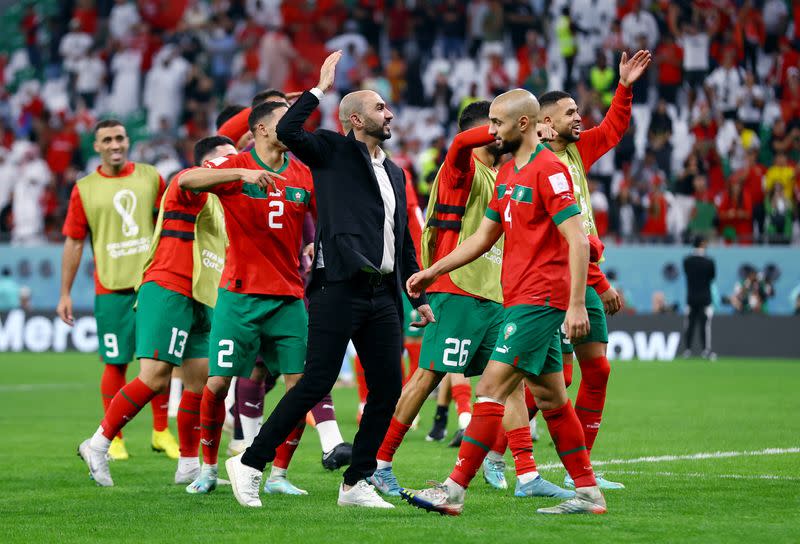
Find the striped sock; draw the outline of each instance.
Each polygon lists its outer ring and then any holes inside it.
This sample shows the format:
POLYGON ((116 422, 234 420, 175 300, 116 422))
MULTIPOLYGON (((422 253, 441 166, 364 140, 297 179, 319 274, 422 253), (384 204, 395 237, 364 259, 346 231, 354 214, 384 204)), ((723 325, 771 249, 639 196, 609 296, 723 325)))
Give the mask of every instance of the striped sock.
POLYGON ((178 410, 177 421, 180 450, 181 457, 190 458, 194 458, 198 457, 199 446, 200 442, 200 413, 202 394, 194 393, 184 388, 178 410))
MULTIPOLYGON (((101 397, 104 409, 104 415, 107 411, 115 395, 126 385, 126 376, 127 364, 119 365, 106 364, 102 375, 100 385, 101 397)), ((123 434, 119 433, 118 436, 121 438, 123 434)))
POLYGON ((575 406, 575 410, 582 426, 587 449, 591 451, 600 427, 606 395, 606 391, 610 370, 610 366, 606 357, 600 357, 581 363, 581 380, 575 406))
POLYGON ((580 423, 570 401, 559 408, 552 410, 541 410, 546 422, 558 454, 567 471, 574 481, 576 487, 589 487, 597 485, 594 476, 580 423))
POLYGON ((508 431, 508 446, 512 453, 515 465, 516 473, 519 478, 522 475, 537 472, 537 468, 532 451, 533 447, 529 426, 526 426, 508 431))
POLYGON ((201 436, 201 441, 203 453, 203 463, 210 465, 216 465, 217 463, 223 424, 225 419, 225 400, 226 394, 218 397, 206 386, 203 391, 201 402, 200 416, 201 436))
POLYGON ((131 420, 135 417, 142 408, 156 396, 154 391, 145 384, 137 377, 121 389, 113 398, 109 405, 101 425, 103 429, 103 435, 110 440, 131 420))
POLYGON ((483 461, 497 438, 498 428, 502 428, 502 420, 504 412, 504 406, 496 402, 478 402, 474 405, 472 419, 464 434, 463 440, 459 449, 458 458, 450 479, 462 487, 466 489, 476 474, 483 461))

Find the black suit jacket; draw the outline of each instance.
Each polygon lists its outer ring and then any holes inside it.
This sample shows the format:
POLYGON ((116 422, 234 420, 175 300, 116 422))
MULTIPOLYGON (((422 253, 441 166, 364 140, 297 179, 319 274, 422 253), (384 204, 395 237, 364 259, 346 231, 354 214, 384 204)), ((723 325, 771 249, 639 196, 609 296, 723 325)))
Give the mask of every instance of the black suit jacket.
POLYGON ((711 286, 715 278, 715 264, 713 260, 704 255, 693 254, 685 258, 683 262, 683 267, 687 283, 687 304, 690 306, 707 306, 712 303, 711 286))
MULTIPOLYGON (((306 90, 277 124, 277 136, 312 172, 318 212, 315 246, 315 260, 312 266, 312 281, 321 242, 326 278, 331 281, 348 280, 363 268, 379 269, 383 254, 384 207, 378 183, 366 145, 355 139, 352 131, 346 136, 332 131, 320 129, 312 133, 303 130, 303 124, 319 103, 315 95, 306 90)), ((403 171, 387 157, 384 166, 394 189, 396 203, 394 219, 395 251, 394 271, 399 297, 401 287, 404 292, 406 280, 419 269, 414 245, 409 232, 405 191, 405 177, 403 171)), ((424 294, 410 301, 414 307, 428 303, 424 294)))

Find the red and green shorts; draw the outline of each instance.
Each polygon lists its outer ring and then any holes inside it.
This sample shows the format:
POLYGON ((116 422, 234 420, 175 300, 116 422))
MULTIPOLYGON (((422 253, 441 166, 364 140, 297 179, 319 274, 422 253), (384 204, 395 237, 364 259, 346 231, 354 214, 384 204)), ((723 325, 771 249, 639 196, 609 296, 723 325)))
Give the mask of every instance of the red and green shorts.
POLYGON ((209 335, 213 309, 182 294, 165 288, 154 282, 146 282, 139 287, 136 311, 136 357, 160 360, 179 367, 184 359, 204 359, 208 357, 209 335))
POLYGON ((303 373, 306 353, 308 322, 306 309, 302 299, 264 295, 234 293, 220 288, 211 328, 209 347, 209 376, 250 377, 257 355, 261 355, 268 371, 273 375, 303 373))
POLYGON ((135 312, 136 294, 133 290, 129 291, 104 294, 99 294, 95 296, 94 310, 97 326, 99 353, 103 362, 107 364, 120 365, 126 364, 132 361, 135 348, 135 312))
POLYGON ((433 371, 463 374, 468 377, 478 375, 482 373, 491 357, 503 317, 503 308, 501 304, 464 295, 445 293, 428 293, 428 299, 436 321, 427 325, 424 330, 419 363, 420 367, 433 371))
POLYGON ((534 376, 562 371, 563 367, 562 362, 559 332, 565 318, 565 311, 548 306, 528 305, 515 305, 506 308, 502 328, 499 333, 491 359, 511 365, 526 373, 534 376))

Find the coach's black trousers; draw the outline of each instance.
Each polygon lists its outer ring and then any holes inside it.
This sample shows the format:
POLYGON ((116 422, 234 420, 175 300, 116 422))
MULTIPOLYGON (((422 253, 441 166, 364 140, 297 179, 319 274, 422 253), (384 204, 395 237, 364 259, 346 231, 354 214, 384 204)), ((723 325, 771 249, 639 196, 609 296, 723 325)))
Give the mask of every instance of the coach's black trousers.
POLYGON ((710 330, 712 311, 710 305, 696 304, 689 305, 686 322, 685 336, 685 350, 691 350, 693 342, 695 329, 699 330, 701 348, 704 353, 711 351, 711 334, 710 330))
POLYGON ((348 281, 329 282, 324 279, 324 271, 317 270, 309 291, 309 328, 307 358, 303 377, 280 401, 242 458, 244 464, 260 470, 274 459, 276 449, 312 407, 330 392, 337 379, 348 343, 352 339, 363 367, 369 392, 358 432, 354 439, 351 465, 344 473, 344 484, 351 485, 373 473, 376 467, 376 454, 385 435, 401 392, 402 382, 400 363, 402 345, 401 326, 393 274, 383 276, 381 282, 375 281, 377 277, 363 273, 348 281))

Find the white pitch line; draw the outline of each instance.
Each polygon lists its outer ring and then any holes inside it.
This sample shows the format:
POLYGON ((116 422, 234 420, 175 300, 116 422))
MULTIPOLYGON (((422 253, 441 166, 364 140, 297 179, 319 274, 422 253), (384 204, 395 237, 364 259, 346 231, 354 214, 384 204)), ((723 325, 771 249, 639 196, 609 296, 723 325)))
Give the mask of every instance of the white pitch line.
MULTIPOLYGON (((626 459, 592 460, 593 467, 616 465, 685 461, 726 458, 777 455, 800 453, 800 447, 792 447, 790 448, 768 448, 760 450, 746 451, 728 451, 702 452, 693 454, 677 455, 650 456, 626 459)), ((564 466, 560 463, 551 463, 538 467, 543 470, 558 468, 564 466)))
POLYGON ((67 389, 85 388, 88 385, 80 383, 52 383, 50 384, 44 383, 38 384, 16 384, 0 385, 0 392, 28 392, 40 390, 67 389))
POLYGON ((768 474, 753 474, 749 475, 741 474, 720 474, 698 473, 699 472, 689 473, 668 472, 660 471, 656 472, 623 470, 611 469, 604 472, 610 474, 637 475, 675 477, 708 478, 734 479, 749 480, 769 480, 792 481, 800 481, 800 477, 796 477, 768 474))

